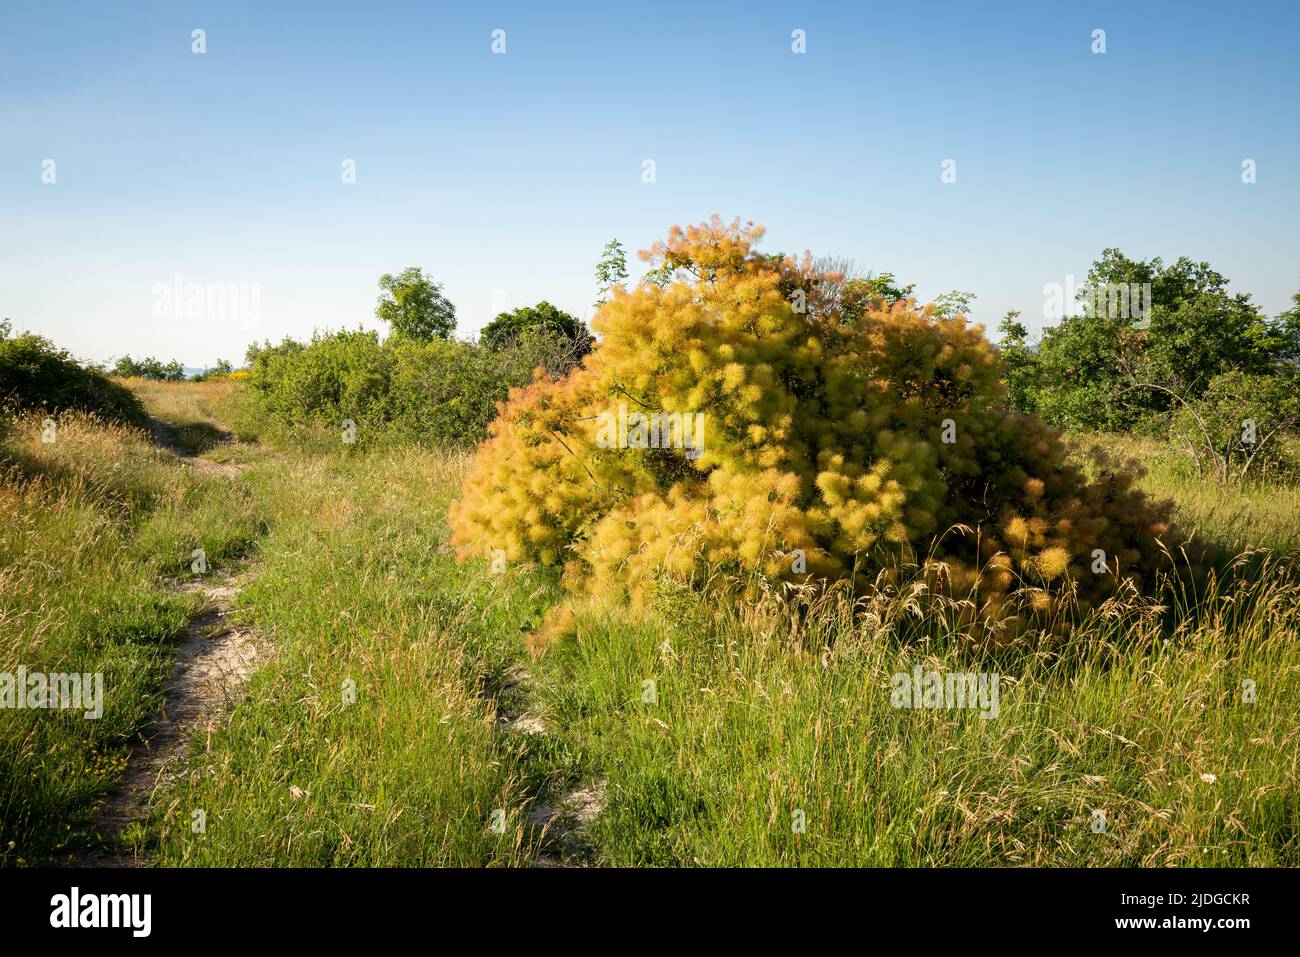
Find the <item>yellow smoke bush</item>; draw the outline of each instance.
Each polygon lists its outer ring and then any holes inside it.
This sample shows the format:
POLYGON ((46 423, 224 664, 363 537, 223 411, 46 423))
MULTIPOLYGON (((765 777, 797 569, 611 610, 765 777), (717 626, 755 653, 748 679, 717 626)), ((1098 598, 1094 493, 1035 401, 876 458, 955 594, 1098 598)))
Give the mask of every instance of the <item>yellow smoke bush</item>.
POLYGON ((1039 420, 1003 408, 996 354, 978 327, 906 301, 840 309, 838 276, 817 272, 810 259, 765 256, 753 250, 762 228, 714 220, 682 229, 642 254, 668 282, 617 290, 592 323, 600 340, 583 364, 561 381, 542 379, 512 393, 478 452, 450 517, 457 554, 563 566, 574 590, 642 600, 659 577, 744 588, 761 581, 852 578, 861 590, 909 562, 923 565, 934 593, 969 598, 973 631, 1002 642, 1054 610, 1066 596, 1088 608, 1110 595, 1123 577, 1142 585, 1161 565, 1173 540, 1165 508, 1148 502, 1123 471, 1104 469, 1092 483, 1070 463, 1058 435, 1039 420))

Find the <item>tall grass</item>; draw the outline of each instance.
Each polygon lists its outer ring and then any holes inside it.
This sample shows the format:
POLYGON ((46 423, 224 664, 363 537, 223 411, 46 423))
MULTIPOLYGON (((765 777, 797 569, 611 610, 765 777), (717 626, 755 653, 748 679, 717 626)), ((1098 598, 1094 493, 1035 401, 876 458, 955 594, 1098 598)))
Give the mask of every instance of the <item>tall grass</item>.
POLYGON ((498 714, 509 705, 507 687, 521 651, 518 623, 536 604, 532 579, 503 591, 476 571, 456 567, 447 548, 445 514, 462 461, 426 452, 402 450, 370 457, 293 456, 252 470, 248 476, 272 517, 273 530, 263 544, 257 578, 243 593, 250 623, 275 650, 276 660, 258 672, 225 729, 211 740, 187 777, 157 802, 155 821, 162 863, 188 865, 514 865, 528 858, 531 839, 523 812, 536 788, 525 741, 500 734, 498 714), (190 826, 194 810, 206 811, 206 830, 196 834, 190 826), (503 811, 504 834, 490 828, 496 810, 503 811))
POLYGON ((43 442, 41 416, 26 416, 10 422, 0 448, 0 626, 0 671, 104 673, 104 716, 88 720, 77 710, 0 710, 0 865, 58 861, 73 847, 95 801, 112 786, 138 729, 156 714, 173 647, 197 606, 166 587, 166 577, 188 575, 193 549, 202 548, 214 573, 242 554, 261 531, 240 489, 226 481, 189 475, 169 455, 152 447, 143 433, 75 413, 59 415, 54 443, 43 442))
POLYGON ((1244 482, 1219 483, 1198 477, 1190 460, 1160 441, 1139 435, 1071 436, 1074 446, 1100 445, 1118 459, 1137 462, 1146 471, 1138 486, 1155 497, 1175 501, 1177 520, 1187 529, 1210 539, 1233 554, 1249 549, 1266 548, 1278 554, 1300 556, 1300 475, 1280 475, 1244 482))
POLYGON ((942 636, 952 623, 930 611, 933 638, 900 640, 916 630, 915 603, 893 594, 854 603, 835 590, 807 610, 813 633, 791 634, 789 608, 775 599, 752 607, 712 606, 687 593, 667 594, 652 612, 634 617, 606 608, 579 613, 573 633, 545 655, 547 718, 588 752, 588 762, 605 782, 605 809, 589 833, 601 862, 626 865, 1130 865, 1293 865, 1300 857, 1294 707, 1299 686, 1300 588, 1285 578, 1268 578, 1201 595, 1200 621, 1167 636, 1159 609, 1140 601, 1117 603, 1078 632, 1067 648, 1035 647, 1012 656, 981 656, 942 636), (997 673, 1001 688, 998 712, 893 708, 890 678, 920 665, 925 671, 997 673), (1254 703, 1243 701, 1243 679, 1257 682, 1254 703), (1106 815, 1106 832, 1092 831, 1094 810, 1106 815))
MULTIPOLYGON (((958 608, 927 600, 912 584, 853 601, 841 590, 722 603, 664 582, 647 608, 586 603, 535 659, 526 643, 561 592, 552 576, 524 567, 495 576, 482 562, 454 563, 445 517, 466 465, 464 456, 410 447, 359 451, 328 431, 277 450, 225 443, 203 453, 242 465, 240 478, 205 475, 150 447, 141 434, 65 416, 55 446, 41 444, 36 420, 20 420, 2 444, 7 470, 0 501, 18 520, 0 530, 0 661, 108 672, 110 708, 99 723, 30 712, 0 714, 0 863, 57 860, 68 851, 95 798, 109 788, 133 733, 154 712, 173 643, 195 607, 168 587, 198 546, 216 566, 255 557, 236 617, 266 652, 223 729, 194 741, 187 768, 155 795, 148 822, 130 838, 164 865, 526 865, 548 842, 528 813, 581 784, 602 795, 600 811, 570 853, 588 863, 678 865, 1295 865, 1300 859, 1295 703, 1300 682, 1300 586, 1295 575, 1294 485, 1217 489, 1187 484, 1176 463, 1148 454, 1147 490, 1175 495, 1179 521, 1226 548, 1271 546, 1204 590, 1113 600, 1061 642, 979 653, 957 638, 958 608), (893 708, 891 675, 922 669, 998 674, 999 711, 893 708), (505 720, 527 709, 542 718, 547 734, 522 734, 505 720)), ((136 385, 150 413, 171 423, 228 426, 244 407, 232 384, 136 385)))

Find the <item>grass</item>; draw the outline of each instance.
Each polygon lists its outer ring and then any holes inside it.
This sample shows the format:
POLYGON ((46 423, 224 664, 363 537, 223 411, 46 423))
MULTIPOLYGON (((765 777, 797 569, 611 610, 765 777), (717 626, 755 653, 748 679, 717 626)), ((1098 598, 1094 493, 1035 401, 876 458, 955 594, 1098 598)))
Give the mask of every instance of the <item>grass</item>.
POLYGON ((506 740, 497 730, 497 709, 508 704, 497 695, 520 656, 518 620, 528 601, 524 589, 501 592, 477 572, 456 567, 446 547, 445 514, 460 461, 413 451, 401 451, 370 457, 288 457, 257 472, 252 480, 273 516, 256 580, 244 593, 250 621, 276 649, 277 659, 255 676, 247 696, 188 777, 158 804, 155 822, 161 860, 167 864, 270 865, 501 865, 521 863, 529 852, 523 812, 534 789, 522 740, 506 740), (207 831, 195 835, 189 827, 195 809, 206 811, 207 831), (505 834, 489 830, 496 809, 505 811, 505 834))
POLYGON ((225 431, 224 418, 235 405, 235 399, 239 392, 239 384, 231 380, 213 380, 196 383, 178 383, 130 378, 119 380, 130 388, 140 399, 148 415, 161 420, 177 428, 206 427, 207 431, 219 434, 225 431))
MULTIPOLYGON (((1231 550, 1269 546, 1254 575, 1201 595, 1115 603, 1064 647, 1026 648, 993 660, 956 643, 943 616, 919 622, 905 593, 854 604, 838 591, 820 597, 797 628, 783 598, 724 605, 666 586, 646 609, 579 604, 571 626, 534 659, 525 648, 529 633, 562 595, 552 576, 523 567, 494 577, 482 562, 454 563, 445 516, 467 462, 463 455, 407 448, 360 452, 325 434, 278 448, 228 442, 203 453, 243 465, 239 480, 200 475, 148 448, 139 436, 85 424, 80 444, 38 448, 29 422, 5 442, 22 475, 4 488, 25 516, 26 532, 0 532, 0 574, 29 584, 13 607, 6 586, 0 632, 32 661, 110 649, 140 674, 134 685, 120 677, 113 721, 56 724, 47 713, 19 733, 4 715, 2 753, 46 791, 10 787, 2 826, 21 838, 5 864, 56 852, 114 771, 74 788, 71 770, 94 764, 93 735, 114 755, 154 704, 172 641, 192 610, 165 587, 193 542, 208 542, 223 562, 248 553, 254 560, 238 616, 272 652, 217 733, 194 742, 188 769, 155 795, 150 817, 130 838, 163 865, 524 865, 557 850, 527 814, 581 784, 596 787, 602 806, 573 856, 606 865, 1295 865, 1300 859, 1300 787, 1294 706, 1300 686, 1300 587, 1293 572, 1298 487, 1281 483, 1229 489, 1205 487, 1140 442, 1110 440, 1115 452, 1136 452, 1151 466, 1144 487, 1177 500, 1179 521, 1231 550), (998 673, 999 714, 891 707, 890 676, 915 668, 998 673), (502 719, 526 709, 545 719, 545 736, 508 731, 502 719), (90 613, 76 594, 121 595, 90 613), (191 829, 194 811, 205 811, 206 829, 191 829), (1105 812, 1105 832, 1092 830, 1095 811, 1105 812)), ((177 425, 253 422, 237 435, 263 435, 230 384, 136 386, 151 414, 177 425)))
POLYGON ((1110 435, 1103 437, 1073 437, 1076 448, 1099 443, 1116 458, 1138 462, 1146 471, 1139 485, 1156 498, 1173 500, 1177 505, 1176 518, 1183 527, 1209 538, 1234 554, 1249 549, 1265 548, 1278 554, 1294 556, 1300 553, 1300 476, 1291 476, 1289 481, 1276 478, 1240 484, 1222 485, 1198 478, 1189 459, 1155 439, 1134 435, 1110 435))
POLYGON ((241 384, 232 380, 175 383, 136 379, 122 379, 139 398, 148 416, 169 426, 168 438, 183 451, 222 463, 255 461, 271 452, 269 448, 256 444, 263 430, 255 427, 257 417, 252 414, 247 403, 240 401, 241 384))
POLYGON ((1094 623, 1083 640, 1062 651, 1039 650, 1013 661, 985 660, 942 638, 906 644, 896 639, 910 613, 905 602, 869 602, 857 608, 836 595, 811 609, 821 634, 792 639, 779 601, 766 607, 717 609, 683 594, 637 618, 601 609, 580 618, 574 635, 547 653, 547 701, 552 723, 583 745, 605 786, 605 808, 590 832, 600 861, 624 865, 904 866, 1067 865, 1293 865, 1298 857, 1295 700, 1300 684, 1296 650, 1300 629, 1300 589, 1277 580, 1233 595, 1209 596, 1207 620, 1166 641, 1157 615, 1132 612, 1094 623), (891 708, 890 676, 919 666, 927 671, 992 672, 1000 674, 1000 711, 987 721, 974 711, 891 708), (1107 832, 1093 834, 1089 823, 1098 808, 1107 814, 1107 832), (1257 681, 1257 700, 1243 703, 1241 679, 1257 681), (656 682, 651 704, 643 693, 647 679, 656 682))
POLYGON ((70 711, 8 710, 0 712, 0 864, 59 861, 77 843, 77 831, 87 821, 93 802, 112 786, 139 728, 156 713, 175 644, 195 610, 195 602, 167 587, 167 578, 188 575, 193 549, 204 548, 210 569, 219 570, 236 560, 261 532, 241 488, 223 480, 188 474, 172 457, 152 447, 142 432, 108 425, 76 412, 59 416, 54 443, 43 442, 40 417, 17 418, 0 441, 0 510, 7 518, 0 526, 0 671, 104 673, 104 714, 95 721, 70 711))

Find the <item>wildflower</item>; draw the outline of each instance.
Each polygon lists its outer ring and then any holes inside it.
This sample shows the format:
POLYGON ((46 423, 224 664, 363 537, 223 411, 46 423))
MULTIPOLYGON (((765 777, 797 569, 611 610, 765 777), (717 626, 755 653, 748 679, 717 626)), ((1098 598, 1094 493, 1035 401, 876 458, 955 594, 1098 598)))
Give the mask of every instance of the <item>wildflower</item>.
POLYGON ((1214 784, 1217 780, 1216 775, 1209 773, 1205 773, 1200 776, 1201 781, 1207 784, 1214 784))

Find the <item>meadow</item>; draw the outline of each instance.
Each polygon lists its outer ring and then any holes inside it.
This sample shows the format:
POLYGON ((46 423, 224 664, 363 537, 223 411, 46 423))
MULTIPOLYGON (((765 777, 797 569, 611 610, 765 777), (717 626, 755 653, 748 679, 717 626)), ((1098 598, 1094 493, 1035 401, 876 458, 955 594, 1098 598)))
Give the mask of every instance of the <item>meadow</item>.
POLYGON ((0 725, 0 862, 13 866, 74 860, 93 849, 166 866, 462 865, 985 865, 1294 866, 1300 858, 1300 732, 1294 706, 1300 687, 1300 583, 1294 574, 1300 484, 1272 481, 1221 487, 1196 480, 1177 459, 1139 437, 1078 437, 1145 460, 1144 489, 1176 501, 1176 520, 1249 562, 1249 573, 1153 599, 1126 595, 1095 612, 1063 643, 1022 646, 1001 654, 962 643, 956 615, 921 611, 907 587, 855 599, 841 588, 723 603, 665 583, 642 608, 593 598, 577 603, 563 637, 541 644, 534 634, 564 591, 554 571, 516 563, 497 574, 486 560, 455 561, 446 515, 469 465, 468 453, 401 443, 358 449, 325 430, 295 435, 260 415, 237 382, 128 383, 176 445, 198 460, 237 466, 238 476, 214 473, 158 447, 144 431, 63 414, 55 443, 42 442, 40 420, 20 415, 2 437, 4 526, 0 530, 0 658, 106 674, 109 704, 101 721, 14 711, 0 725), (85 828, 95 803, 111 791, 131 741, 156 708, 173 649, 198 603, 178 590, 194 548, 205 549, 211 574, 242 573, 236 615, 271 651, 214 733, 193 739, 188 760, 159 783, 147 816, 110 844, 85 828), (999 713, 892 707, 891 675, 922 669, 1000 674, 999 713))
POLYGON ((251 495, 246 487, 186 470, 138 429, 108 424, 84 414, 61 414, 53 441, 47 441, 40 416, 18 416, 0 440, 0 510, 6 517, 0 528, 0 661, 25 664, 29 671, 104 673, 105 701, 103 718, 84 721, 78 713, 7 709, 0 730, 0 860, 7 865, 60 859, 76 842, 94 801, 113 788, 135 733, 159 708, 163 683, 171 667, 172 648, 199 609, 195 599, 169 587, 188 573, 194 549, 203 549, 216 568, 237 561, 263 532, 263 525, 249 510, 251 495))

